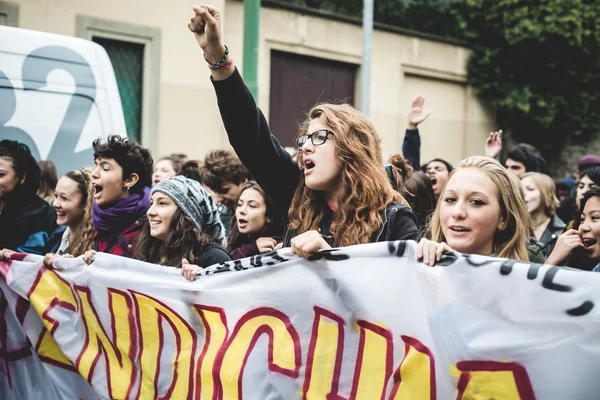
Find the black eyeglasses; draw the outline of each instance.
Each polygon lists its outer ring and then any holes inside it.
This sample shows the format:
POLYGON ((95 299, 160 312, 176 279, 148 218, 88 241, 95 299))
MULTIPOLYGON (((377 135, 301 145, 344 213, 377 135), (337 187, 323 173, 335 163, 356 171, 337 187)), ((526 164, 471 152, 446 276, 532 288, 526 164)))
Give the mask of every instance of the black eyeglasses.
POLYGON ((296 147, 300 152, 309 138, 314 146, 319 146, 324 144, 327 140, 329 135, 333 134, 333 132, 329 130, 325 129, 315 131, 310 134, 306 134, 301 136, 296 139, 296 147))

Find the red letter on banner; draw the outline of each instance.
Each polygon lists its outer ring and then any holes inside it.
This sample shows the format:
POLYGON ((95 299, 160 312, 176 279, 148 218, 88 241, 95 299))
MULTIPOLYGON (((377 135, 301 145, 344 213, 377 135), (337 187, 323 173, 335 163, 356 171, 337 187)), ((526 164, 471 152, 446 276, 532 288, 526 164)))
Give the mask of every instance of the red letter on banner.
POLYGON ((196 380, 195 384, 196 388, 195 399, 213 399, 216 395, 219 381, 218 370, 214 367, 219 352, 229 335, 225 311, 220 308, 199 305, 195 305, 192 311, 199 316, 204 329, 204 343, 199 357, 196 364, 196 380))
POLYGON ((360 331, 360 339, 352 389, 350 397, 350 400, 361 399, 359 400, 384 399, 385 397, 387 383, 392 373, 393 363, 393 337, 391 332, 379 326, 366 321, 358 320, 357 325, 360 331))
POLYGON ((535 397, 531 383, 525 368, 518 363, 510 362, 476 361, 464 361, 457 363, 453 373, 459 375, 457 400, 477 399, 516 400, 534 400, 535 397))
POLYGON ((390 400, 410 399, 413 400, 436 400, 436 388, 435 363, 433 355, 429 349, 416 339, 402 334, 401 338, 405 343, 405 351, 403 359, 399 367, 394 374, 394 385, 390 396, 390 400))
POLYGON ((247 360, 255 345, 262 334, 267 334, 269 338, 268 359, 269 370, 283 374, 293 378, 298 378, 301 361, 301 348, 299 336, 288 317, 278 310, 268 307, 263 307, 246 313, 238 322, 230 339, 218 356, 216 361, 215 370, 219 371, 221 384, 219 397, 228 400, 237 400, 242 398, 242 382, 244 370, 247 360))
POLYGON ((68 370, 76 371, 69 360, 63 353, 51 335, 55 333, 61 323, 49 315, 55 309, 60 309, 75 313, 78 311, 78 306, 73 292, 69 284, 53 271, 44 268, 39 271, 35 281, 28 294, 28 297, 32 306, 41 317, 43 323, 47 330, 41 333, 38 341, 35 345, 38 353, 42 361, 68 370))
POLYGON ((312 334, 308 353, 306 374, 303 391, 303 399, 308 400, 327 399, 331 400, 341 398, 338 394, 339 382, 343 356, 344 336, 344 320, 331 312, 319 307, 314 307, 315 315, 312 330, 312 334))
POLYGON ((140 392, 138 398, 143 399, 151 399, 159 397, 158 379, 161 373, 170 375, 170 385, 162 398, 184 399, 191 398, 193 394, 193 361, 195 357, 197 342, 197 336, 192 327, 178 314, 166 304, 156 299, 144 294, 132 291, 137 307, 140 336, 140 362, 142 373, 140 392), (165 355, 165 344, 163 323, 167 322, 175 338, 174 346, 168 354, 173 354, 170 371, 160 371, 161 360, 165 355))

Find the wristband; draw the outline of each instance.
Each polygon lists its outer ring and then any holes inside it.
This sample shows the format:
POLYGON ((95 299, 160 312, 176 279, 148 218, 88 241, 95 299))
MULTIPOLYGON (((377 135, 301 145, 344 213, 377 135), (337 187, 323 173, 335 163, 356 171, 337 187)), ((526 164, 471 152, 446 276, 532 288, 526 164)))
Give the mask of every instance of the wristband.
POLYGON ((216 63, 212 63, 207 59, 206 54, 204 54, 204 58, 207 63, 209 64, 209 68, 212 69, 217 69, 223 66, 223 65, 227 59, 229 54, 229 50, 227 46, 225 45, 224 44, 225 49, 225 53, 223 57, 220 61, 216 63))
POLYGON ((226 63, 219 66, 213 67, 212 65, 208 65, 208 68, 211 70, 217 70, 223 68, 229 69, 233 66, 234 60, 230 58, 229 58, 227 62, 226 63))

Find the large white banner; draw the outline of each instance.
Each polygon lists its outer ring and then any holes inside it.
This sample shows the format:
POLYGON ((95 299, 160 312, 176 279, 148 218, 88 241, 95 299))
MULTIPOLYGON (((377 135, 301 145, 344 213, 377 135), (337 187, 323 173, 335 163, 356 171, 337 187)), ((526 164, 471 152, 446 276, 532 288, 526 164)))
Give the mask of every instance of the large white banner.
POLYGON ((61 260, 53 271, 42 266, 40 256, 20 256, 0 267, 0 399, 116 398, 121 399, 390 399, 428 400, 435 399, 596 399, 600 398, 600 274, 476 256, 448 255, 438 267, 426 267, 415 259, 414 241, 364 245, 321 253, 310 261, 289 255, 288 250, 211 267, 193 282, 185 280, 177 269, 153 265, 99 253, 91 267, 77 259, 61 260))

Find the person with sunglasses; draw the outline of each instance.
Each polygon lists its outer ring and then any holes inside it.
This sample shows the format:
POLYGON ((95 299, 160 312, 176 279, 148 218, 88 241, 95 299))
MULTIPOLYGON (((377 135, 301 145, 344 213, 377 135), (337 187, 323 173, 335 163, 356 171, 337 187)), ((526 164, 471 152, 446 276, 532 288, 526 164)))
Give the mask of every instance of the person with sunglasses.
POLYGON ((300 129, 296 144, 298 153, 296 163, 271 133, 266 120, 233 63, 230 53, 221 40, 220 11, 211 6, 195 6, 188 27, 195 35, 210 69, 222 118, 231 144, 254 178, 271 198, 280 214, 287 217, 288 224, 283 243, 299 256, 306 257, 319 250, 378 241, 417 239, 418 235, 415 218, 402 195, 393 189, 384 169, 379 137, 370 121, 352 106, 345 104, 320 104, 312 108, 300 129))

